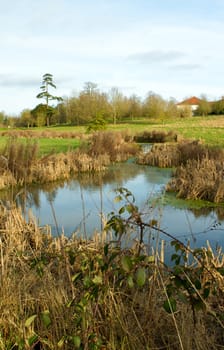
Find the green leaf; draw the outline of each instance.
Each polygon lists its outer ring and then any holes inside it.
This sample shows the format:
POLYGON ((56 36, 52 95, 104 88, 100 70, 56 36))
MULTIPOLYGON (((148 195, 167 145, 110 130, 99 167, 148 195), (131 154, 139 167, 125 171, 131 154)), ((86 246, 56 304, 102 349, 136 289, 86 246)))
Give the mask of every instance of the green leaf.
POLYGON ((107 256, 109 251, 109 244, 105 244, 104 249, 104 255, 107 256))
POLYGON ((154 219, 153 219, 149 221, 149 225, 152 226, 156 227, 157 225, 158 227, 158 220, 154 219))
POLYGON ((143 287, 146 281, 146 273, 145 268, 138 268, 137 272, 136 273, 136 280, 138 287, 143 287))
POLYGON ((125 272, 130 272, 132 268, 132 264, 133 266, 131 258, 128 256, 123 256, 121 260, 121 264, 123 269, 124 269, 125 272))
POLYGON ((155 256, 151 255, 146 258, 146 262, 150 263, 154 263, 155 261, 155 256))
POLYGON ((66 338, 64 335, 59 341, 57 344, 58 347, 61 348, 64 346, 64 341, 65 343, 66 338))
POLYGON ((30 326, 33 322, 37 316, 36 314, 31 316, 25 321, 25 327, 28 327, 26 328, 30 327, 30 326))
POLYGON ((50 314, 49 310, 46 310, 41 313, 41 318, 43 322, 45 327, 47 328, 51 325, 51 321, 50 314))
POLYGON ((119 211, 119 215, 123 214, 125 211, 125 207, 121 207, 119 211))
POLYGON ((166 312, 171 313, 175 312, 176 310, 176 300, 172 298, 170 298, 164 302, 163 306, 166 312))
POLYGON ((205 299, 208 298, 208 297, 210 293, 210 288, 205 288, 203 292, 203 296, 205 299))
POLYGON ((122 197, 123 196, 119 195, 114 198, 114 202, 117 203, 121 201, 122 201, 122 197))
POLYGON ((188 304, 189 302, 189 301, 186 295, 182 293, 178 293, 178 296, 179 300, 185 304, 188 304))
POLYGON ((194 298, 192 302, 193 307, 197 310, 200 310, 204 308, 204 304, 202 300, 200 299, 194 298))
POLYGON ((38 335, 37 334, 33 334, 30 338, 29 336, 28 342, 29 346, 32 346, 36 341, 37 343, 38 337, 38 335))
POLYGON ((76 282, 79 278, 80 280, 80 278, 82 274, 82 272, 80 272, 76 273, 73 277, 72 275, 72 281, 73 283, 76 282))
POLYGON ((83 284, 85 288, 89 288, 91 286, 92 282, 91 278, 89 276, 85 276, 83 280, 83 284))
POLYGON ((224 275, 224 268, 222 267, 220 268, 218 268, 217 270, 223 277, 224 275))
POLYGON ((102 283, 102 276, 98 275, 97 275, 92 279, 94 280, 92 280, 94 284, 99 285, 103 284, 102 283))
POLYGON ((133 278, 130 274, 127 279, 127 281, 129 288, 133 288, 134 287, 134 283, 133 278))
POLYGON ((131 204, 127 204, 129 205, 126 205, 126 209, 128 213, 132 214, 132 213, 137 211, 138 208, 131 204))
POLYGON ((194 284, 195 284, 196 289, 199 290, 201 289, 201 282, 198 280, 196 280, 194 284))
POLYGON ((74 343, 75 348, 78 348, 76 349, 80 348, 81 342, 81 340, 79 336, 73 336, 72 339, 73 345, 74 343))

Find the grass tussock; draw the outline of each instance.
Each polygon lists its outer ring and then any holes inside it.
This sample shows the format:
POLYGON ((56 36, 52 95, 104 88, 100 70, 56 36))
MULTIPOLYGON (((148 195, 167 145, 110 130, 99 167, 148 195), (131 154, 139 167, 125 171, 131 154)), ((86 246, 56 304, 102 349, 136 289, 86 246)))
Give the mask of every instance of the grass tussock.
POLYGON ((29 182, 32 177, 32 165, 36 162, 38 153, 38 144, 35 142, 30 142, 29 140, 25 143, 18 142, 18 139, 10 139, 1 153, 0 158, 0 170, 2 174, 2 178, 1 185, 4 186, 8 182, 16 183, 22 185, 25 181, 29 182))
POLYGON ((65 154, 59 154, 47 156, 38 161, 34 167, 32 171, 33 177, 33 182, 40 183, 55 181, 59 179, 68 179, 71 175, 79 173, 88 172, 96 172, 103 171, 108 164, 109 164, 109 160, 107 156, 92 157, 87 154, 78 152, 68 152, 65 154))
POLYGON ((201 160, 191 160, 187 161, 186 165, 182 165, 178 167, 174 172, 173 177, 167 186, 167 191, 173 191, 177 193, 177 197, 181 198, 192 199, 199 199, 208 201, 216 203, 223 203, 224 199, 224 184, 223 180, 224 168, 224 163, 216 160, 206 157, 201 160))
POLYGON ((1 153, 0 158, 0 189, 16 185, 22 186, 29 183, 44 183, 64 179, 68 179, 71 175, 79 173, 94 172, 103 171, 111 162, 118 161, 123 161, 136 154, 139 149, 137 145, 130 142, 131 138, 128 132, 119 133, 115 132, 101 132, 93 135, 89 146, 85 143, 77 150, 64 153, 50 153, 40 158, 38 155, 38 146, 37 142, 27 138, 21 141, 18 137, 9 139, 8 143, 1 153))
POLYGON ((179 198, 204 200, 217 203, 220 203, 224 201, 224 187, 223 183, 224 165, 224 151, 221 149, 209 147, 201 144, 196 141, 190 142, 185 141, 177 144, 154 144, 150 152, 146 154, 141 154, 138 160, 139 164, 147 164, 153 166, 164 167, 175 167, 176 169, 173 174, 173 177, 167 186, 167 191, 172 191, 176 192, 179 198))
POLYGON ((12 144, 9 149, 9 153, 4 153, 4 155, 0 156, 0 189, 2 189, 17 185, 22 186, 29 183, 45 183, 63 179, 67 179, 74 174, 84 172, 94 172, 103 171, 110 161, 106 155, 102 155, 97 157, 92 157, 87 154, 78 152, 71 152, 56 154, 51 154, 40 159, 35 157, 29 144, 25 145, 16 144, 12 144), (26 151, 28 148, 28 154, 26 151))
POLYGON ((134 140, 135 142, 144 143, 158 143, 173 142, 177 141, 177 135, 175 132, 171 131, 165 132, 167 131, 161 131, 153 130, 151 131, 144 131, 134 136, 134 140))
POLYGON ((180 165, 185 165, 189 160, 193 160, 200 161, 205 158, 213 159, 218 161, 223 159, 224 151, 219 148, 212 148, 204 145, 197 141, 181 141, 183 142, 176 143, 154 144, 149 152, 145 154, 140 154, 138 161, 141 164, 145 164, 164 168, 169 167, 176 167, 180 165))
POLYGON ((143 254, 139 255, 130 249, 123 250, 97 240, 82 241, 75 238, 67 239, 63 235, 57 238, 51 236, 47 228, 39 228, 33 219, 26 223, 18 209, 0 207, 0 214, 0 330, 0 348, 5 350, 14 349, 94 349, 98 350, 127 349, 133 350, 158 349, 210 350, 222 348, 224 344, 222 317, 223 313, 223 277, 219 271, 223 267, 224 259, 222 254, 216 256, 207 249, 202 250, 200 264, 197 260, 195 267, 184 268, 180 266, 176 273, 180 280, 188 281, 189 295, 181 289, 181 282, 174 287, 175 275, 163 265, 156 264, 154 259, 143 254), (201 302, 199 310, 191 304, 192 300, 201 302), (203 296, 205 286, 210 289, 211 293, 203 296), (177 310, 174 312, 174 295, 177 302, 177 310), (175 290, 169 300, 172 284, 175 290), (167 303, 168 299, 173 307, 172 312, 167 303), (216 292, 215 296, 212 295, 212 290, 216 292))
POLYGON ((108 155, 110 159, 110 161, 115 162, 124 161, 131 157, 136 155, 139 150, 139 148, 136 143, 130 142, 132 139, 128 132, 127 133, 123 132, 124 133, 118 132, 107 131, 103 132, 94 133, 92 137, 91 142, 89 153, 91 156, 108 155))

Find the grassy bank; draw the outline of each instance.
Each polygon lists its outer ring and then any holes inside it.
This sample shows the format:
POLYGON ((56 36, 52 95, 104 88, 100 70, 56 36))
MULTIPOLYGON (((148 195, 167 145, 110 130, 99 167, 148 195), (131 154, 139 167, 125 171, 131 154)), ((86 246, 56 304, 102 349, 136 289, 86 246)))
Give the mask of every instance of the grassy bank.
MULTIPOLYGON (((172 119, 162 120, 154 119, 129 121, 126 123, 120 123, 107 125, 107 130, 123 132, 127 132, 133 135, 147 131, 151 132, 152 130, 167 132, 173 132, 177 134, 179 138, 201 140, 201 142, 210 146, 215 146, 224 147, 224 116, 211 116, 209 117, 193 117, 184 119, 172 119)), ((72 147, 76 147, 76 140, 81 140, 87 138, 86 130, 86 126, 57 126, 46 128, 17 129, 1 130, 0 133, 1 136, 0 141, 0 149, 5 143, 7 136, 16 134, 35 138, 39 139, 40 145, 40 153, 42 148, 42 142, 43 144, 43 153, 45 153, 47 149, 54 149, 57 151, 64 151, 72 147)))

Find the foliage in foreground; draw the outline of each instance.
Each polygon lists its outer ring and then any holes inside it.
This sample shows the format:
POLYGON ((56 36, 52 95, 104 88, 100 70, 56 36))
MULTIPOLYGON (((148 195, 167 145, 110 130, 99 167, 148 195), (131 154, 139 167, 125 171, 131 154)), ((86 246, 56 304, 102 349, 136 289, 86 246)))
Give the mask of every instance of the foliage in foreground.
POLYGON ((135 204, 132 194, 127 189, 119 189, 116 201, 123 203, 117 214, 112 212, 102 235, 97 235, 94 240, 84 241, 75 237, 68 239, 62 235, 56 238, 51 236, 46 228, 38 228, 33 219, 26 223, 19 210, 1 207, 0 224, 1 231, 0 250, 1 254, 0 273, 0 350, 18 349, 92 349, 96 350, 115 349, 137 349, 142 350, 154 348, 173 349, 218 349, 224 346, 223 327, 223 293, 224 289, 223 270, 224 259, 221 253, 215 256, 209 247, 192 251, 177 240, 173 240, 174 252, 172 256, 173 266, 168 268, 160 259, 157 253, 146 254, 143 236, 146 229, 159 230, 154 219, 149 223, 142 222, 142 216, 135 204), (123 238, 131 231, 138 236, 137 245, 129 248, 121 248, 123 238))

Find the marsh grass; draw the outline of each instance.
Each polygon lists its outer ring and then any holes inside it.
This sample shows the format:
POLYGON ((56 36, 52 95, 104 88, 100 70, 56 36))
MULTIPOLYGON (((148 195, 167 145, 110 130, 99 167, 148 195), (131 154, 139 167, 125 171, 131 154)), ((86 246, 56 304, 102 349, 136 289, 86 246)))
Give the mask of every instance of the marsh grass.
MULTIPOLYGON (((31 138, 21 139, 17 137, 10 138, 1 153, 0 158, 0 169, 1 179, 0 183, 1 189, 11 186, 23 186, 30 183, 45 183, 63 179, 67 179, 74 174, 89 172, 96 172, 103 171, 111 162, 118 161, 123 161, 134 155, 139 151, 139 147, 135 144, 130 142, 130 136, 128 132, 119 133, 115 132, 101 132, 93 135, 88 143, 84 142, 78 150, 73 150, 58 153, 49 149, 49 153, 39 157, 38 144, 35 139, 31 138)), ((69 139, 66 139, 69 146, 69 139)), ((59 140, 54 138, 55 141, 59 140)))
POLYGON ((134 136, 134 140, 137 142, 142 143, 161 143, 168 142, 177 141, 177 134, 172 131, 167 131, 169 132, 153 130, 151 131, 145 131, 134 136))
POLYGON ((165 167, 175 167, 172 178, 169 182, 166 188, 167 191, 175 192, 178 198, 181 198, 193 200, 202 200, 217 203, 222 203, 224 200, 224 187, 223 183, 224 165, 224 153, 223 149, 209 147, 201 144, 197 141, 189 142, 184 141, 179 143, 163 144, 154 144, 149 153, 139 155, 138 162, 141 164, 147 164, 152 166, 165 167))
POLYGON ((216 160, 206 157, 201 160, 191 160, 187 161, 186 165, 181 165, 175 170, 174 175, 172 179, 169 183, 167 187, 167 191, 173 191, 177 193, 177 197, 181 198, 192 199, 198 199, 216 203, 223 203, 224 199, 224 186, 223 179, 224 167, 224 163, 216 160))
POLYGON ((129 132, 129 131, 118 132, 106 131, 104 132, 98 132, 93 134, 91 139, 90 146, 89 154, 94 156, 105 155, 109 156, 111 162, 115 162, 122 161, 126 160, 132 156, 136 155, 139 151, 139 147, 137 144, 133 143, 133 139, 129 132))
MULTIPOLYGON (((105 236, 105 240, 93 239, 88 241, 75 238, 68 239, 63 234, 58 237, 52 237, 48 227, 39 228, 33 218, 26 222, 18 209, 1 206, 0 217, 0 330, 0 350, 17 349, 102 349, 129 349, 133 350, 158 349, 210 350, 222 348, 224 343, 222 322, 218 319, 223 315, 223 277, 218 269, 223 267, 224 259, 222 253, 215 255, 210 248, 204 249, 204 258, 199 277, 202 285, 209 282, 216 293, 203 300, 203 306, 194 316, 190 302, 177 297, 177 310, 169 313, 164 308, 164 301, 170 300, 166 290, 172 282, 174 276, 170 269, 158 262, 153 256, 137 255, 134 249, 120 249, 110 244, 109 236, 105 236)), ((194 292, 194 275, 197 271, 198 260, 178 275, 182 279, 186 273, 194 292)), ((200 290, 196 290, 194 295, 200 294, 200 290)), ((177 294, 182 292, 176 287, 177 294)))

